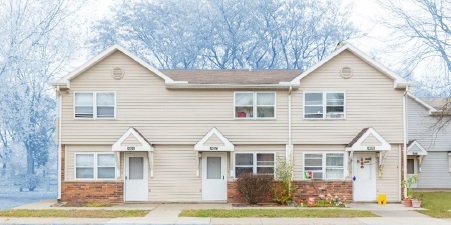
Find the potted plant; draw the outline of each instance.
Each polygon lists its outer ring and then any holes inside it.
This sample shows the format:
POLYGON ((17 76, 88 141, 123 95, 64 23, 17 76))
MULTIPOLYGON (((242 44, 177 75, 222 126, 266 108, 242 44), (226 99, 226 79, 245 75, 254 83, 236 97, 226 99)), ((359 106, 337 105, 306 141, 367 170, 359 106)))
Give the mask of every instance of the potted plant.
POLYGON ((412 207, 413 191, 413 190, 412 186, 417 183, 418 178, 418 174, 414 174, 406 180, 403 180, 401 184, 403 188, 407 188, 407 197, 408 198, 404 199, 404 205, 407 207, 412 207))
POLYGON ((422 203, 423 194, 421 193, 419 194, 414 196, 414 198, 412 200, 412 207, 416 208, 420 208, 422 203))

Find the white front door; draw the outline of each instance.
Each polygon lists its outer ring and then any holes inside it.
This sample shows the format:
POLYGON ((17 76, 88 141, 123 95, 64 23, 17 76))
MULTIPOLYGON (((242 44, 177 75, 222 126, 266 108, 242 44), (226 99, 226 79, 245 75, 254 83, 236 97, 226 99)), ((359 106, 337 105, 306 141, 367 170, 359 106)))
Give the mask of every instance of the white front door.
POLYGON ((148 165, 147 167, 148 162, 147 153, 139 153, 125 153, 125 177, 124 175, 125 183, 125 201, 148 201, 148 165))
POLYGON ((210 200, 223 201, 227 199, 227 187, 226 164, 226 153, 202 153, 202 200, 210 200))
POLYGON ((363 201, 367 202, 372 201, 376 201, 376 156, 374 152, 372 153, 354 153, 352 164, 353 177, 353 201, 363 201))
MULTIPOLYGON (((407 161, 407 179, 408 179, 414 175, 414 174, 418 174, 418 163, 417 156, 408 156, 407 161)), ((417 188, 417 183, 411 185, 412 188, 417 188)))

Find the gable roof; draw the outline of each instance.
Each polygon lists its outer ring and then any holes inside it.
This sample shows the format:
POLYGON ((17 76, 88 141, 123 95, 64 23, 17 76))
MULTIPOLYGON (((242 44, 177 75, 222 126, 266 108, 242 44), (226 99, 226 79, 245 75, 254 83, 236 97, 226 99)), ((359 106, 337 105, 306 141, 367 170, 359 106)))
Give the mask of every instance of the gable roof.
POLYGON ((175 81, 186 81, 190 84, 278 84, 281 82, 289 82, 302 73, 302 70, 161 70, 163 73, 175 81))
POLYGON ((346 145, 346 150, 349 151, 384 151, 391 150, 391 146, 375 129, 371 127, 366 127, 368 128, 363 128, 351 141, 351 142, 346 145), (380 145, 376 146, 366 146, 363 144, 365 141, 370 135, 374 136, 380 143, 380 145))
POLYGON ((119 45, 115 44, 102 52, 85 63, 72 72, 56 81, 51 84, 54 86, 61 85, 65 85, 70 88, 70 81, 78 76, 96 64, 114 53, 114 52, 119 51, 126 55, 132 59, 158 76, 164 79, 165 83, 169 83, 174 82, 171 78, 167 76, 155 68, 129 51, 119 45))
POLYGON ((410 140, 407 146, 407 155, 418 155, 423 156, 428 154, 426 150, 415 140, 410 140), (415 150, 415 148, 416 146, 418 150, 415 150))
POLYGON ((361 59, 375 68, 394 81, 394 88, 404 88, 411 85, 410 82, 408 82, 401 77, 370 57, 352 45, 348 43, 337 49, 312 67, 305 71, 300 75, 291 81, 291 83, 299 84, 301 79, 307 76, 320 67, 344 51, 347 50, 351 52, 361 59))
POLYGON ((218 129, 214 127, 197 143, 195 144, 194 149, 196 151, 234 151, 234 146, 218 129), (210 146, 205 144, 209 141, 208 140, 214 135, 223 143, 223 145, 217 146, 210 146))
POLYGON ((154 149, 151 144, 136 128, 132 127, 130 127, 112 146, 112 151, 127 151, 131 150, 136 151, 153 151, 154 149), (140 142, 141 146, 133 146, 133 149, 128 149, 131 147, 123 146, 122 147, 122 143, 131 135, 132 135, 140 142))
POLYGON ((412 93, 408 92, 408 94, 407 94, 410 98, 418 103, 425 108, 429 110, 429 114, 435 113, 439 111, 440 110, 438 110, 434 107, 427 103, 421 99, 413 95, 412 93))

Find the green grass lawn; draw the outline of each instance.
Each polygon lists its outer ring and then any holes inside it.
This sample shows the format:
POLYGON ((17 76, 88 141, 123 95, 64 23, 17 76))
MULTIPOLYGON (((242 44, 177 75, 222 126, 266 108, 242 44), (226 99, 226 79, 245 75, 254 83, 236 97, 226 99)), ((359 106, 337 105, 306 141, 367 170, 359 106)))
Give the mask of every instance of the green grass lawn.
POLYGON ((17 210, 6 210, 0 211, 0 217, 57 217, 80 218, 108 218, 131 217, 142 217, 148 214, 150 210, 61 210, 55 209, 37 210, 33 210, 19 209, 17 210))
MULTIPOLYGON (((432 217, 439 218, 451 218, 451 192, 422 192, 423 196, 423 200, 422 205, 423 208, 430 209, 428 210, 418 210, 418 212, 425 214, 432 217)), ((420 193, 415 193, 416 195, 420 193)))
POLYGON ((184 210, 178 215, 181 217, 202 217, 225 218, 232 218, 255 217, 271 217, 269 218, 279 217, 296 218, 294 217, 315 218, 343 218, 366 217, 378 217, 378 216, 368 211, 358 210, 329 209, 237 209, 231 210, 213 209, 208 210, 184 210))

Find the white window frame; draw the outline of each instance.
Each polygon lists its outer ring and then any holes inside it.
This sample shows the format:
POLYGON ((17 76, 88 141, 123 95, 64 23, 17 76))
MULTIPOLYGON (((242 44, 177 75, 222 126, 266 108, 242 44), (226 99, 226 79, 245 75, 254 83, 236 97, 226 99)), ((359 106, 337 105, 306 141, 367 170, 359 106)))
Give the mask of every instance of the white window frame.
POLYGON ((448 153, 449 167, 449 172, 451 172, 451 153, 448 153))
MULTIPOLYGON (((303 94, 303 119, 308 120, 345 120, 346 118, 346 92, 342 91, 304 91, 303 94), (315 94, 313 93, 318 93, 322 94, 322 100, 323 114, 322 112, 323 116, 322 118, 306 118, 306 94, 312 94, 310 93, 315 94), (331 94, 333 93, 338 93, 343 94, 344 99, 343 100, 343 118, 327 118, 327 111, 326 113, 327 105, 327 94, 331 94)), ((308 105, 311 106, 321 106, 319 105, 308 105)))
POLYGON ((85 180, 94 181, 99 180, 101 181, 116 180, 117 174, 116 168, 117 166, 115 158, 114 153, 106 152, 78 152, 74 153, 74 180, 85 180), (114 159, 114 178, 98 178, 98 174, 97 170, 98 170, 97 162, 97 158, 99 154, 102 155, 113 155, 114 159), (77 155, 93 155, 94 157, 93 174, 93 178, 77 178, 77 155))
POLYGON ((117 111, 117 106, 116 91, 76 91, 75 93, 74 91, 73 102, 73 118, 79 120, 114 120, 116 119, 117 111), (75 109, 76 107, 75 101, 76 97, 77 96, 75 95, 79 93, 88 93, 93 95, 93 118, 88 118, 76 117, 75 109), (113 93, 114 97, 114 116, 112 117, 97 117, 97 94, 100 93, 113 93))
POLYGON ((346 177, 348 160, 346 152, 329 151, 325 152, 324 151, 320 152, 316 151, 306 151, 308 152, 303 152, 302 165, 302 176, 304 180, 344 180, 346 177), (322 167, 321 165, 322 171, 322 178, 320 179, 312 179, 314 178, 309 179, 305 178, 304 174, 308 171, 305 170, 305 161, 306 157, 304 156, 307 154, 321 154, 322 156, 322 167), (329 154, 342 154, 343 156, 343 177, 339 178, 326 178, 327 165, 326 164, 326 155, 329 154))
POLYGON ((277 115, 276 116, 277 108, 277 92, 273 91, 259 91, 255 92, 249 91, 241 91, 237 92, 234 92, 233 105, 234 105, 233 110, 233 115, 234 119, 241 120, 271 120, 276 119, 277 115), (241 94, 239 93, 248 94, 253 94, 253 117, 237 117, 236 114, 236 94, 241 94), (257 94, 261 94, 259 93, 267 93, 274 94, 274 105, 260 105, 263 106, 273 106, 274 108, 274 117, 258 117, 257 112, 257 106, 258 108, 257 101, 257 94))
MULTIPOLYGON (((253 162, 254 162, 252 166, 253 168, 253 174, 257 174, 257 167, 272 167, 270 166, 257 166, 257 154, 273 154, 274 156, 274 167, 273 165, 274 171, 273 175, 275 178, 275 173, 277 161, 277 156, 276 152, 235 152, 233 155, 233 161, 234 163, 233 168, 234 172, 233 177, 237 178, 236 173, 237 172, 236 167, 237 169, 236 160, 236 155, 239 154, 253 154, 253 162)), ((237 167, 250 167, 250 165, 248 166, 241 166, 243 165, 237 167)))

